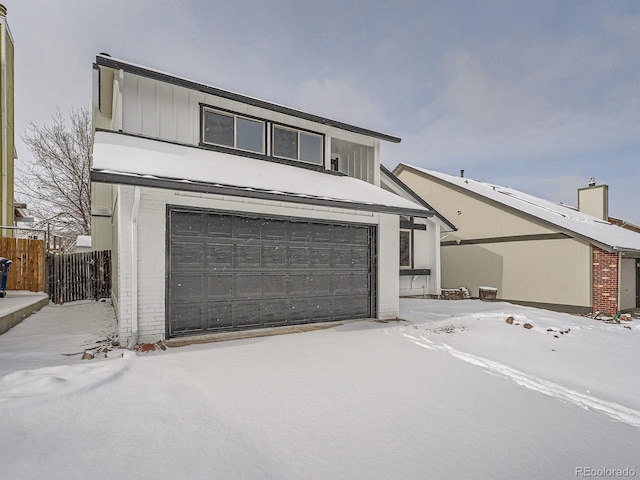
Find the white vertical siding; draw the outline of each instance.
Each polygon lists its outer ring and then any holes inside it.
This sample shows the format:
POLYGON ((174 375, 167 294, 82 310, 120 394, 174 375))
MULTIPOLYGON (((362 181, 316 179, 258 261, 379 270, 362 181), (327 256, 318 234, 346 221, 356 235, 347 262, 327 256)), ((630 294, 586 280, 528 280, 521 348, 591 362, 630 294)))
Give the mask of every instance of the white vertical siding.
POLYGON ((177 137, 177 124, 176 105, 174 99, 174 87, 171 85, 163 83, 157 83, 156 90, 157 116, 158 116, 159 128, 158 137, 161 138, 176 141, 177 137))
MULTIPOLYGON (((124 132, 190 145, 198 145, 200 140, 200 104, 205 104, 239 113, 261 118, 268 122, 272 121, 326 134, 327 159, 331 154, 331 139, 336 130, 320 124, 249 105, 244 103, 207 94, 175 85, 128 73, 124 73, 122 81, 122 128, 124 132)), ((379 185, 379 142, 365 136, 340 131, 340 159, 340 171, 350 176, 379 185)), ((331 165, 324 165, 328 170, 331 165)), ((113 124, 114 129, 119 129, 113 124)))

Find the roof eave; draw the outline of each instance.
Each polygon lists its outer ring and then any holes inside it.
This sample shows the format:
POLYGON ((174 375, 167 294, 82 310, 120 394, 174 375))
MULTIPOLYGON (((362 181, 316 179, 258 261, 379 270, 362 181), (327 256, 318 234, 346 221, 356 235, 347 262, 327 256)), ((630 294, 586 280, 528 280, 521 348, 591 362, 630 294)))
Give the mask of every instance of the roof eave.
POLYGON ((401 143, 401 138, 348 124, 269 102, 218 88, 207 85, 141 66, 129 63, 125 61, 102 55, 97 55, 94 68, 101 66, 115 69, 157 80, 220 97, 292 116, 328 126, 394 143, 401 143))
POLYGON ((600 240, 577 232, 526 212, 483 195, 437 177, 415 168, 410 165, 401 163, 394 169, 394 173, 403 169, 410 170, 416 174, 425 176, 439 184, 448 186, 460 192, 466 193, 476 198, 496 206, 510 212, 524 216, 546 227, 550 227, 575 239, 583 241, 594 245, 604 250, 615 251, 638 252, 640 255, 640 250, 618 247, 606 244, 600 240))
POLYGON ((447 219, 415 192, 397 177, 391 171, 381 164, 380 167, 382 172, 387 175, 387 177, 408 194, 421 205, 433 212, 435 217, 440 220, 443 225, 450 228, 452 230, 446 230, 452 232, 458 230, 456 226, 447 219))
POLYGON ((133 174, 103 170, 94 169, 90 170, 90 178, 92 182, 99 183, 129 185, 134 185, 172 190, 232 196, 320 206, 399 215, 405 215, 426 218, 433 217, 433 212, 417 208, 415 209, 377 204, 373 204, 307 196, 243 187, 200 182, 171 178, 133 174))

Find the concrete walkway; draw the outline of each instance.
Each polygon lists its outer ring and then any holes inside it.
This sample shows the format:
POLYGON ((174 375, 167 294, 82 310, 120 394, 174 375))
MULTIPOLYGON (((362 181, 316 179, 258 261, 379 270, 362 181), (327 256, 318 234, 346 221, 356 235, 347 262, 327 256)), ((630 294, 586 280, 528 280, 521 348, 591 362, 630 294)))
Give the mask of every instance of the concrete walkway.
POLYGON ((47 294, 42 292, 18 291, 6 291, 6 297, 0 299, 0 334, 4 333, 19 323, 30 315, 36 312, 49 303, 49 299, 47 294))

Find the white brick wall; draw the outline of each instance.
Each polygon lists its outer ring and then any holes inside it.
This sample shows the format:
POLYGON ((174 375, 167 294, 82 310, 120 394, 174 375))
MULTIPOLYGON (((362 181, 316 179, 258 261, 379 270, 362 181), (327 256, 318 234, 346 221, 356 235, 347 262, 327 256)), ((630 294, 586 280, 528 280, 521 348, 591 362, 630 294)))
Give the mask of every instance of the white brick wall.
POLYGON ((379 319, 396 319, 399 311, 399 217, 395 215, 379 214, 378 240, 378 266, 377 277, 378 293, 377 297, 378 309, 377 315, 379 319))
MULTIPOLYGON (((398 240, 399 218, 393 215, 269 201, 165 190, 142 187, 138 217, 138 342, 154 342, 165 338, 166 209, 168 205, 179 205, 240 212, 286 216, 378 225, 378 319, 396 318, 399 306, 398 293, 398 240)), ((120 224, 118 231, 117 260, 118 277, 120 281, 119 297, 115 303, 119 320, 120 343, 127 344, 132 334, 132 308, 131 227, 134 186, 119 186, 119 205, 117 217, 120 224)))

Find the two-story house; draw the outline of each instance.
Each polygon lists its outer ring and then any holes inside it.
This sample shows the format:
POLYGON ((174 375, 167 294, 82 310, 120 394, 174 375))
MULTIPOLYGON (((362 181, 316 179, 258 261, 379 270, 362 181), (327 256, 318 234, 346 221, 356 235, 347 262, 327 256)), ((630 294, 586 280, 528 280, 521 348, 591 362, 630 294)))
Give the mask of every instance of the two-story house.
MULTIPOLYGON (((403 276, 421 277, 439 275, 439 239, 442 220, 428 207, 381 188, 380 142, 400 143, 398 138, 170 75, 100 54, 94 65, 94 119, 95 135, 91 176, 92 186, 93 246, 113 249, 113 300, 119 323, 120 341, 131 344, 199 334, 351 319, 394 319, 399 309, 401 216, 408 232, 419 231, 420 244, 403 242, 426 254, 404 253, 416 262, 405 265, 403 276)), ((438 295, 440 278, 423 283, 419 293, 438 295)))

